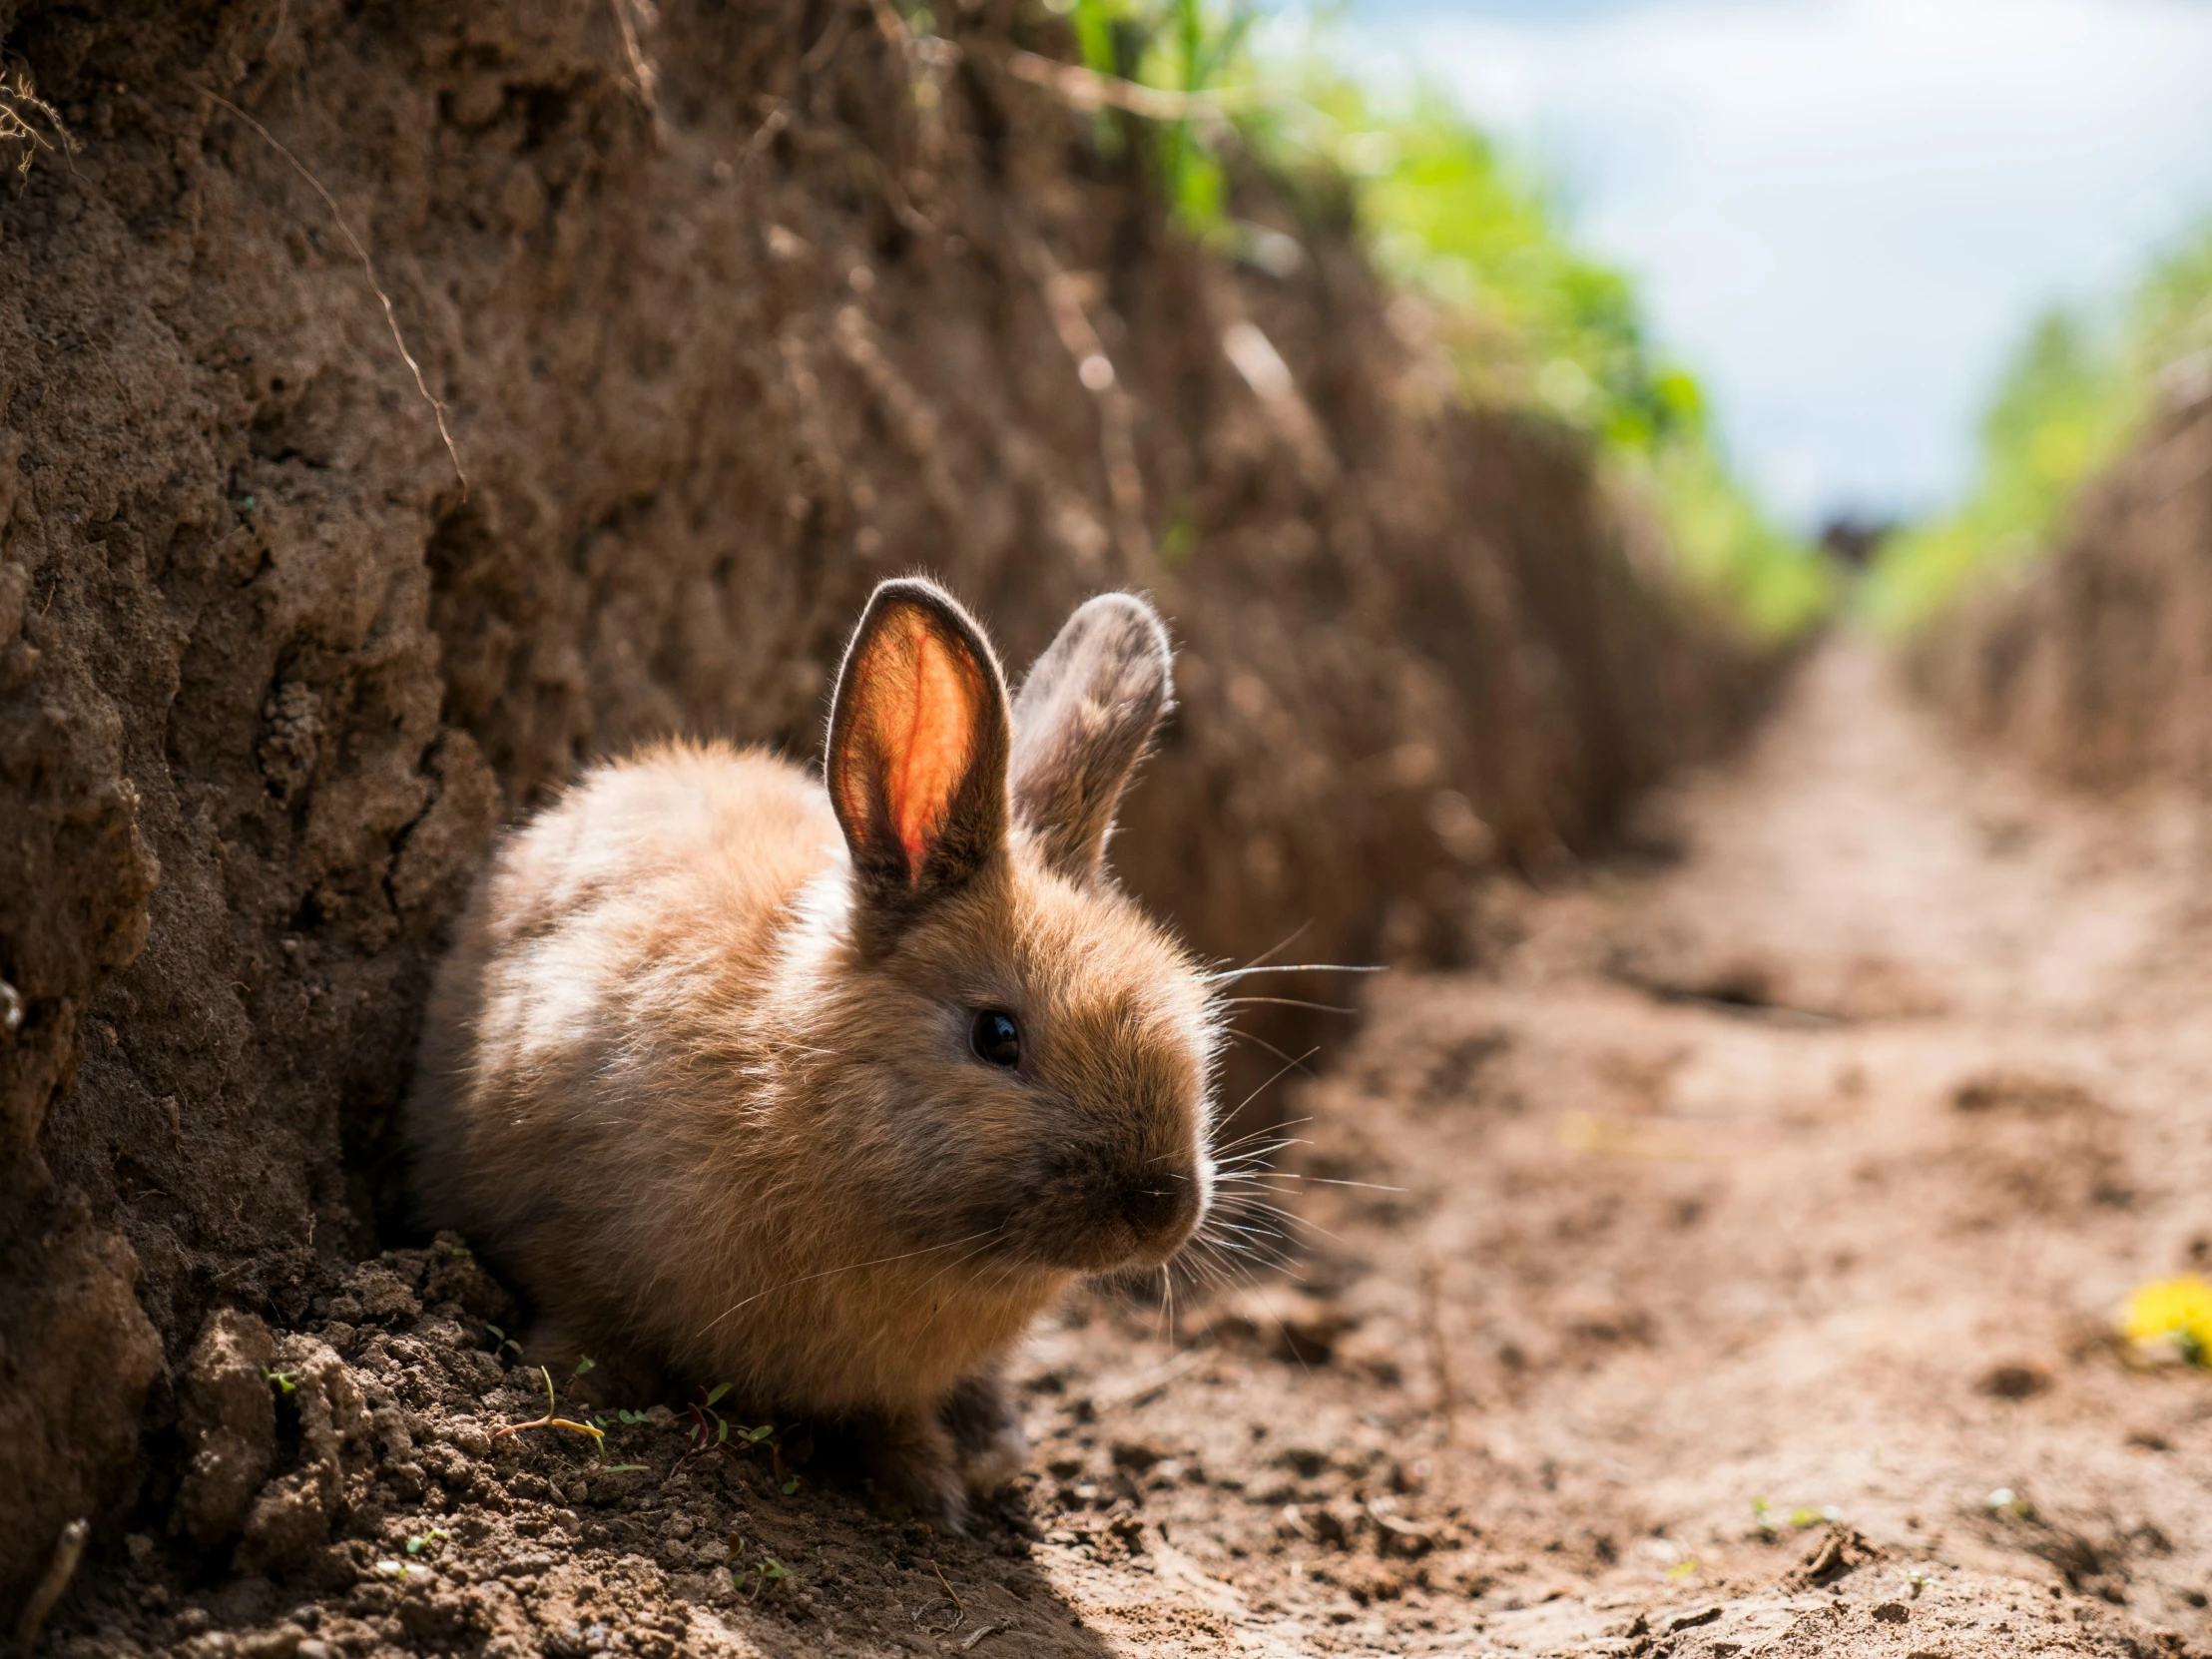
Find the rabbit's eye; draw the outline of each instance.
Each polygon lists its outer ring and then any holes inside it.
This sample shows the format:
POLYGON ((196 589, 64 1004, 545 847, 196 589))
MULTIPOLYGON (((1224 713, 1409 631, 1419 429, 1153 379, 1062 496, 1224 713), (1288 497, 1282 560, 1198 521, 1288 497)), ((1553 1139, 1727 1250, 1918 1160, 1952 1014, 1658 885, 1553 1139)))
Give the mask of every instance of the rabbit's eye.
POLYGON ((991 1009, 978 1012, 971 1027, 971 1046, 977 1057, 995 1066, 1012 1069, 1018 1065, 1021 1050, 1019 1029, 1012 1015, 1002 1010, 991 1009))

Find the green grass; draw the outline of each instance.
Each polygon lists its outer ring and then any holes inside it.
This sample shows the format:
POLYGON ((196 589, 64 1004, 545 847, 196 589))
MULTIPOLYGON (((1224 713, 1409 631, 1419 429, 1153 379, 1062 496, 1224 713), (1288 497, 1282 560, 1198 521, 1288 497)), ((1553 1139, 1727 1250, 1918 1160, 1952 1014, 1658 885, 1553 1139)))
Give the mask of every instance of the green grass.
POLYGON ((1889 541, 1871 570, 1861 604, 1870 622, 1890 632, 1908 631, 1933 617, 1977 582, 2030 560, 2053 543, 2081 486, 2123 452, 2156 407, 2161 381, 2187 360, 2212 353, 2212 220, 2155 258, 2127 302, 2107 313, 2054 308, 2036 321, 2016 348, 1982 417, 1977 474, 1959 506, 1889 541))
POLYGON ((1829 612, 1837 595, 1834 571, 1807 542, 1774 523, 1729 468, 1709 425, 1706 397, 1694 373, 1655 346, 1632 280, 1577 247, 1542 185, 1441 96, 1422 93, 1401 109, 1382 108, 1360 87, 1325 71, 1309 70, 1302 85, 1303 122, 1277 121, 1275 153, 1337 168, 1354 182, 1358 218, 1384 276, 1431 299, 1464 396, 1477 405, 1536 409, 1593 437, 1619 480, 1650 502, 1668 533, 1678 570, 1689 587, 1721 602, 1757 637, 1776 641, 1801 632, 1829 612))
MULTIPOLYGON (((1244 46, 1259 13, 1250 0, 1212 6, 1204 0, 1046 0, 1048 9, 1068 17, 1083 64, 1095 72, 1170 92, 1205 95, 1252 82, 1253 67, 1244 46)), ((1209 238, 1225 223, 1227 188, 1219 150, 1225 124, 1186 119, 1157 123, 1152 130, 1154 159, 1164 192, 1178 223, 1191 234, 1209 238)), ((1101 113, 1094 128, 1102 149, 1119 150, 1122 129, 1114 118, 1101 113)))
POLYGON ((1834 608, 1835 574, 1807 543, 1776 525, 1731 472, 1713 436, 1696 376, 1654 346, 1633 281, 1576 246, 1551 195, 1443 96, 1429 92, 1391 108, 1331 67, 1323 35, 1287 53, 1254 56, 1252 0, 1044 0, 1068 20, 1085 67, 1168 92, 1219 95, 1225 115, 1146 123, 1102 112, 1093 137, 1105 151, 1140 144, 1180 230, 1240 258, 1271 240, 1235 220, 1225 161, 1234 145, 1317 204, 1347 201, 1383 276, 1430 299, 1463 396, 1473 405, 1533 410, 1590 435, 1622 485, 1645 499, 1667 532, 1685 585, 1719 602, 1760 639, 1783 639, 1812 625, 1834 608))

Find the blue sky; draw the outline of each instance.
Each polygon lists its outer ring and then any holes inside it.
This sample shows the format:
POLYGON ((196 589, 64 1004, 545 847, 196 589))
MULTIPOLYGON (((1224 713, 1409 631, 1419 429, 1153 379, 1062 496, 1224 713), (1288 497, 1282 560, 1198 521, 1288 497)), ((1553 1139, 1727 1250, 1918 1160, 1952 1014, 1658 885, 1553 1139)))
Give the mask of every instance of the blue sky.
POLYGON ((1584 244, 1638 276, 1660 338, 1707 379, 1729 451, 1778 510, 1808 526, 1830 511, 1913 512, 1942 503, 1969 475, 1976 414, 2009 347, 2045 303, 2117 294, 2152 251, 2212 208, 2212 2, 2187 0, 1352 0, 1334 39, 1353 60, 1385 81, 1411 72, 1451 92, 1554 183, 1584 244))

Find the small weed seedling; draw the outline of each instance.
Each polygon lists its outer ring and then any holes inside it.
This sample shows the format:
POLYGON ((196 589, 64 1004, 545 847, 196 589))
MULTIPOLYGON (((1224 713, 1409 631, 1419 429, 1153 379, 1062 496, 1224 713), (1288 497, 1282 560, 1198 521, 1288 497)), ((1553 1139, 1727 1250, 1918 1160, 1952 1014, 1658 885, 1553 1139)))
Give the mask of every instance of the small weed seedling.
MULTIPOLYGON (((701 1398, 687 1407, 692 1423, 693 1449, 698 1450, 717 1444, 726 1444, 731 1436, 731 1424, 713 1407, 729 1392, 731 1384, 724 1382, 703 1391, 701 1398)), ((748 1431, 741 1428, 738 1432, 742 1436, 748 1436, 748 1431)), ((762 1434, 773 1431, 765 1428, 762 1434)), ((752 1440, 762 1435, 751 1435, 752 1440)))
MULTIPOLYGON (((1798 1506, 1789 1513, 1787 1525, 1794 1529, 1802 1530, 1825 1523, 1836 1524, 1844 1519, 1844 1511, 1839 1505, 1830 1504, 1819 1507, 1798 1506)), ((1756 1495, 1751 1502, 1754 1526, 1769 1541, 1779 1535, 1784 1524, 1766 1497, 1756 1495)))
POLYGON ((262 1373, 264 1380, 278 1389, 281 1394, 288 1395, 294 1392, 297 1386, 297 1373, 277 1371, 265 1368, 262 1373))
POLYGON ((487 1323, 485 1329, 497 1342, 497 1347, 493 1350, 495 1363, 508 1349, 513 1349, 519 1359, 522 1353, 521 1345, 500 1328, 487 1323))
POLYGON ((605 1430, 597 1425, 558 1416, 557 1398, 549 1371, 540 1366, 548 1400, 548 1411, 538 1419, 504 1425, 493 1434, 494 1439, 504 1438, 528 1429, 544 1427, 557 1427, 592 1436, 604 1461, 605 1430))
POLYGON ((791 1581, 795 1577, 790 1569, 773 1557, 764 1555, 757 1569, 750 1570, 735 1566, 730 1569, 734 1589, 746 1591, 749 1600, 757 1600, 763 1591, 791 1581))
POLYGON ((730 1391, 731 1383, 722 1383, 702 1391, 701 1397, 686 1408, 690 1421, 691 1446, 686 1457, 717 1447, 748 1450, 766 1444, 771 1454, 775 1478, 783 1495, 794 1495, 801 1485, 797 1476, 786 1475, 774 1422, 749 1427, 731 1422, 714 1407, 730 1391))
POLYGON ((405 1544, 406 1553, 411 1556, 417 1556, 449 1539, 450 1535, 444 1528, 432 1527, 422 1534, 409 1536, 405 1544))

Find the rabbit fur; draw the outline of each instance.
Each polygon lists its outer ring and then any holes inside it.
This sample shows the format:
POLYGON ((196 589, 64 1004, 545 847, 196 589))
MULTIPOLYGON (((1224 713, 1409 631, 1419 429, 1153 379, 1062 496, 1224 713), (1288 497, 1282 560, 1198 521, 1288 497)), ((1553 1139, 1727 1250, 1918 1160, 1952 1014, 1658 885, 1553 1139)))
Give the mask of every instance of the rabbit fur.
POLYGON ((905 577, 877 588, 838 673, 823 780, 769 753, 714 743, 669 742, 592 771, 499 845, 437 976, 407 1122, 423 1219, 462 1231, 527 1294, 552 1348, 631 1360, 648 1375, 686 1383, 729 1383, 751 1409, 842 1422, 859 1431, 875 1481, 894 1500, 957 1528, 970 1491, 987 1491, 1019 1469, 1027 1451, 997 1369, 1030 1324, 1078 1276, 1163 1265, 1197 1228, 1211 1197, 1210 1084, 1221 1036, 1207 981, 1189 955, 1112 881, 1103 857, 1120 794, 1171 704, 1169 639, 1144 600, 1112 593, 1081 606, 1011 700, 994 650, 969 615, 934 583, 905 577), (1015 1023, 1019 1061, 993 1064, 979 1044, 1005 1033, 987 1014, 1015 1023))

